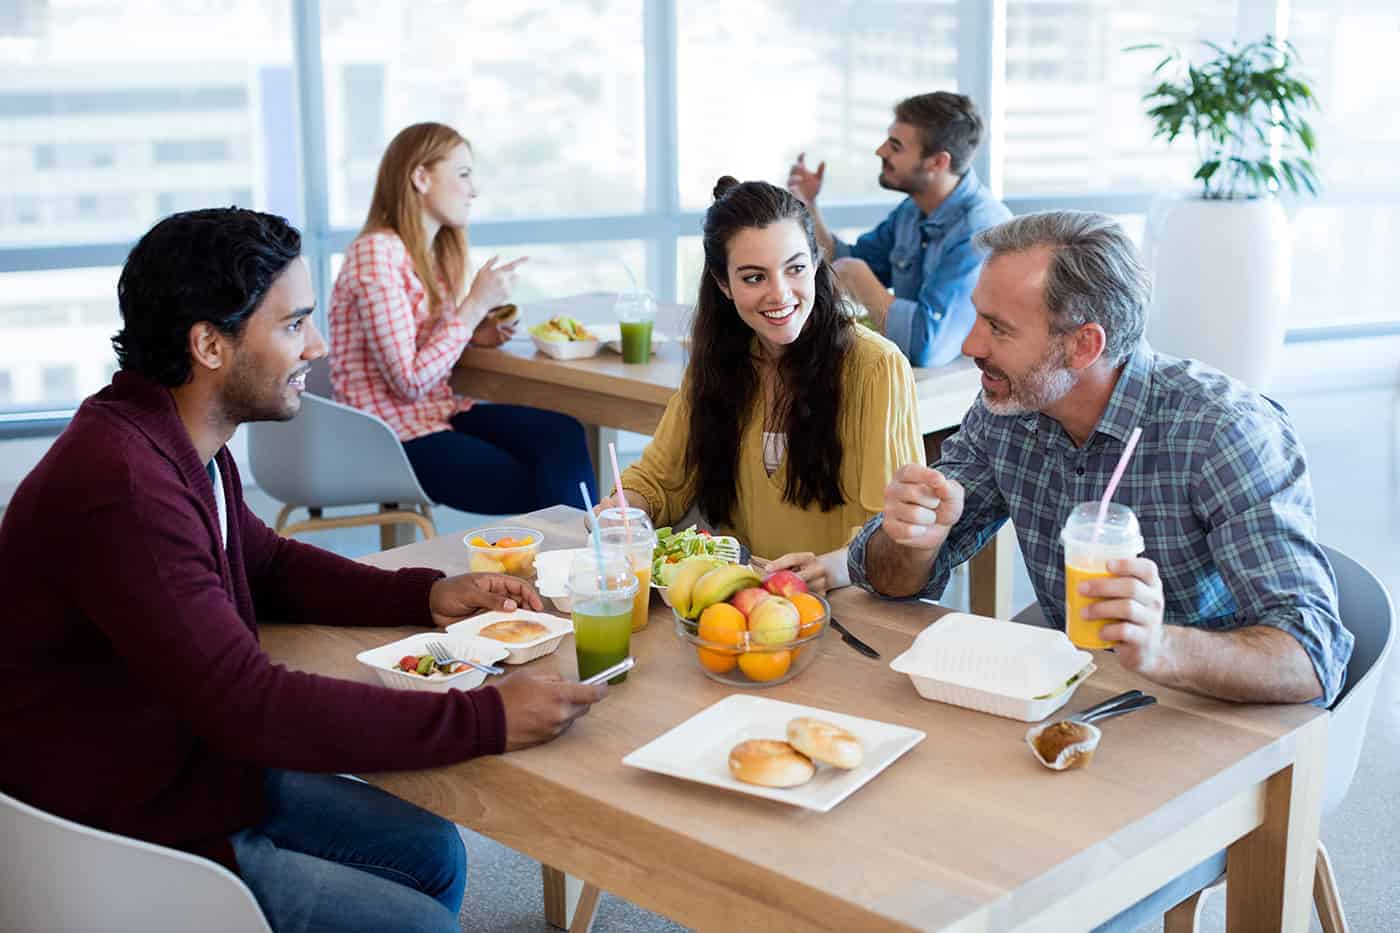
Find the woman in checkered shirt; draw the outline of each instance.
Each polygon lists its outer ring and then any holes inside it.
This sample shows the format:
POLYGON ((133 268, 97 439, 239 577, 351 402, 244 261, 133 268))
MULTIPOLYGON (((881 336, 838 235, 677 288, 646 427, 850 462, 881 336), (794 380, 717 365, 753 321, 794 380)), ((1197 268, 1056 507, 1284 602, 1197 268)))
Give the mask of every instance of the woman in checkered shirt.
POLYGON ((447 380, 466 345, 497 347, 512 335, 514 323, 500 323, 487 312, 509 300, 520 259, 505 264, 492 257, 469 279, 467 229, 471 201, 476 197, 470 145, 458 132, 442 124, 422 123, 403 129, 390 144, 380 164, 369 213, 360 235, 348 248, 330 299, 329 320, 331 376, 336 400, 379 416, 395 430, 424 489, 434 501, 465 511, 501 514, 524 512, 566 502, 575 505, 580 480, 595 488, 582 425, 568 416, 521 406, 477 403, 455 394, 447 380))

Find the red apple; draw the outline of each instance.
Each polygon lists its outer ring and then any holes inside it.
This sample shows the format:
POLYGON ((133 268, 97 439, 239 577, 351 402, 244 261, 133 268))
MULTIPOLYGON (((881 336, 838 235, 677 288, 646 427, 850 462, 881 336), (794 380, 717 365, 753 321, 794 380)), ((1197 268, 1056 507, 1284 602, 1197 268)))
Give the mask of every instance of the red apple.
POLYGON ((808 588, 804 580, 795 572, 788 570, 779 570, 766 578, 763 582, 763 588, 772 594, 785 597, 789 597, 797 593, 808 593, 808 588))
POLYGON ((751 615, 754 607, 760 602, 771 597, 769 592, 759 587, 749 587, 738 592, 728 600, 733 606, 743 613, 746 618, 751 615))

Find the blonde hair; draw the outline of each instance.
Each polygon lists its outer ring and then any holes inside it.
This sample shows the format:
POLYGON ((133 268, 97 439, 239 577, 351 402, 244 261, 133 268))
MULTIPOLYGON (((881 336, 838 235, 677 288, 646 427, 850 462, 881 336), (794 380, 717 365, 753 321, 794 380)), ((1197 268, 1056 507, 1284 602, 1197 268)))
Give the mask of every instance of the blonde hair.
POLYGON ((412 173, 420 166, 428 168, 445 158, 459 145, 471 146, 455 129, 439 123, 418 123, 401 130, 389 144, 381 160, 367 217, 362 233, 390 229, 399 236, 409 255, 415 272, 432 298, 430 306, 435 316, 455 306, 464 294, 468 254, 466 230, 443 225, 430 245, 427 241, 422 219, 422 197, 412 183, 412 173), (445 294, 439 287, 439 280, 445 284, 445 294))

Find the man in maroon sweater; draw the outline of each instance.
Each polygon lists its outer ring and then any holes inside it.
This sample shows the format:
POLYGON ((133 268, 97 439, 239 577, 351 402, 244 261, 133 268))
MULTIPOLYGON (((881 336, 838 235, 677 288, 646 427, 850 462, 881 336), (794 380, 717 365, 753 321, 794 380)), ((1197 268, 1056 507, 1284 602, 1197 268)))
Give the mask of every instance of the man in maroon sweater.
POLYGON ((240 871, 276 930, 455 930, 465 882, 465 852, 452 824, 338 772, 430 767, 546 741, 561 732, 607 690, 522 671, 475 691, 434 694, 398 691, 288 670, 271 662, 258 645, 257 617, 325 624, 433 627, 485 608, 541 607, 529 585, 504 576, 373 569, 276 535, 246 507, 236 466, 225 445, 239 423, 295 416, 309 363, 326 353, 310 318, 314 298, 297 231, 271 215, 230 208, 177 214, 157 224, 131 251, 118 286, 124 328, 113 340, 121 366, 111 385, 84 402, 67 429, 16 492, 0 524, 0 582, 6 650, 0 656, 0 790, 48 811, 99 828, 206 855, 240 871))

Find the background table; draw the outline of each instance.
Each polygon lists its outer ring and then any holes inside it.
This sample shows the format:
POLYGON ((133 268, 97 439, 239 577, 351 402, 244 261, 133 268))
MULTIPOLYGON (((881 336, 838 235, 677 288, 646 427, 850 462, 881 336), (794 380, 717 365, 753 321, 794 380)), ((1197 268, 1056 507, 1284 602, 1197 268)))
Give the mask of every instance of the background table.
MULTIPOLYGON (((698 929, 950 930, 1063 930, 1091 928, 1221 848, 1230 847, 1230 930, 1305 931, 1309 920, 1327 713, 1309 706, 1240 706, 1152 686, 1100 652, 1100 670, 1079 689, 1066 712, 1135 686, 1160 698, 1155 708, 1104 724, 1104 743, 1088 769, 1056 774, 1035 763, 1022 739, 1026 724, 922 700, 888 664, 940 610, 917 604, 887 602, 848 588, 830 600, 840 619, 883 654, 879 661, 868 660, 828 636, 810 670, 764 696, 923 729, 928 738, 830 813, 822 814, 624 767, 622 757, 735 690, 704 678, 657 600, 648 629, 633 638, 638 668, 562 738, 535 749, 417 772, 366 775, 374 784, 560 869, 698 929)), ((402 630, 265 625, 262 640, 272 658, 296 667, 363 681, 374 676, 353 660, 357 651, 401 637, 402 630)), ((381 567, 428 565, 452 573, 466 569, 466 551, 454 535, 368 557, 381 567)), ((550 549, 583 543, 581 512, 557 507, 519 519, 543 531, 550 549)), ((537 662, 575 671, 568 638, 555 655, 537 662)))

